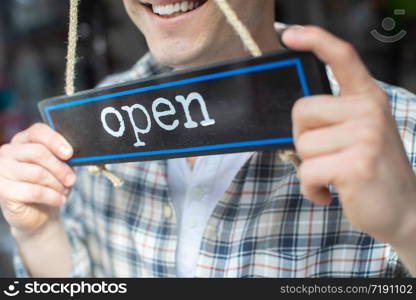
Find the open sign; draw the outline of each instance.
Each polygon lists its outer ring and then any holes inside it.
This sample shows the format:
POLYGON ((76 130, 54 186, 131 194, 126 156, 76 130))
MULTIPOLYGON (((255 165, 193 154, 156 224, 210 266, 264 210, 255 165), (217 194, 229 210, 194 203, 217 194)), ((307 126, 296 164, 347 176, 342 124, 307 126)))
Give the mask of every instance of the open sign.
POLYGON ((39 105, 43 119, 53 128, 62 134, 74 147, 74 157, 68 162, 74 165, 97 164, 161 159, 235 152, 268 150, 279 148, 289 148, 293 146, 291 112, 294 103, 299 98, 316 94, 330 94, 331 92, 324 65, 312 54, 284 50, 268 54, 258 58, 247 58, 182 72, 174 72, 169 74, 109 87, 82 92, 69 97, 60 97, 44 100, 39 105))

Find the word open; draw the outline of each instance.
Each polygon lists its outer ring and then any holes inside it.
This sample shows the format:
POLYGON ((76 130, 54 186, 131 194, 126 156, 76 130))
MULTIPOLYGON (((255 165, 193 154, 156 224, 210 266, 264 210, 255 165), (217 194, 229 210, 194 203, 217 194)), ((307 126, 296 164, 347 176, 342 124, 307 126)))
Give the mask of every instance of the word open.
MULTIPOLYGON (((146 143, 140 139, 140 135, 148 134, 151 130, 152 126, 152 118, 147 108, 141 104, 136 103, 136 104, 129 106, 122 106, 121 110, 126 112, 125 114, 135 135, 136 141, 133 147, 139 147, 146 146, 146 143), (145 124, 139 127, 137 117, 137 113, 141 113, 141 117, 145 124)), ((175 97, 176 102, 180 103, 185 115, 186 121, 183 125, 185 128, 189 129, 198 128, 198 123, 191 117, 190 105, 195 101, 199 104, 203 118, 200 122, 200 125, 204 127, 215 125, 216 121, 210 117, 205 101, 201 94, 193 92, 186 97, 179 95, 175 97)), ((158 126, 167 131, 173 131, 180 125, 180 121, 176 118, 168 123, 162 119, 168 116, 175 116, 177 111, 171 101, 165 98, 160 97, 153 101, 151 108, 151 112, 154 120, 158 126)), ((122 113, 114 107, 110 106, 101 110, 101 122, 104 129, 108 134, 116 138, 120 138, 124 136, 126 132, 126 123, 122 113), (108 116, 113 115, 117 120, 118 125, 117 128, 111 128, 108 122, 108 116)))

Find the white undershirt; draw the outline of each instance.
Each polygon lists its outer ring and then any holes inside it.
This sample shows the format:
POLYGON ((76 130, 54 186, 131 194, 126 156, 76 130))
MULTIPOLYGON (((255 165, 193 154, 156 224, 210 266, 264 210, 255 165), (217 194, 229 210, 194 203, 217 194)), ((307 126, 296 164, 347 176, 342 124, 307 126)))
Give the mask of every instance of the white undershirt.
POLYGON ((207 223, 216 205, 223 196, 225 192, 240 169, 247 161, 253 153, 241 153, 198 157, 192 170, 184 158, 168 160, 167 169, 168 184, 171 196, 176 212, 178 223, 178 244, 176 254, 176 268, 178 277, 193 277, 195 273, 201 240, 207 223))

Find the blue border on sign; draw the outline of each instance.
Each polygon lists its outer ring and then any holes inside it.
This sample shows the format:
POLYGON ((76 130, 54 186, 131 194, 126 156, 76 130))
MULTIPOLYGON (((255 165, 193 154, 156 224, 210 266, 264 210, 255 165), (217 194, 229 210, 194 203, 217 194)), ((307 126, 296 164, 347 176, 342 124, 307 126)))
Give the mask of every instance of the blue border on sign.
MULTIPOLYGON (((45 106, 44 110, 48 123, 51 128, 55 129, 54 123, 50 115, 50 111, 61 109, 104 100, 134 94, 166 88, 211 80, 228 77, 274 69, 291 66, 296 66, 304 97, 310 96, 310 91, 307 83, 303 66, 300 58, 294 58, 285 60, 273 62, 227 71, 205 75, 177 81, 166 83, 105 95, 77 100, 71 102, 49 106, 45 106)), ((93 162, 112 159, 118 159, 159 155, 166 154, 171 154, 197 152, 212 150, 216 150, 248 147, 292 143, 293 137, 285 137, 283 138, 270 139, 233 143, 212 145, 179 149, 173 149, 154 151, 150 151, 131 153, 79 158, 74 158, 68 161, 70 163, 78 163, 93 162)))

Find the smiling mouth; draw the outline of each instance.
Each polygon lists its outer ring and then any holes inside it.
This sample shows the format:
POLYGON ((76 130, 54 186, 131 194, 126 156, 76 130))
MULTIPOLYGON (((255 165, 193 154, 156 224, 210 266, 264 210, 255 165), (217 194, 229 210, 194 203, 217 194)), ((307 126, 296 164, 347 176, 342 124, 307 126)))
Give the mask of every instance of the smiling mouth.
POLYGON ((141 2, 145 7, 155 14, 161 17, 168 18, 173 18, 190 12, 200 7, 205 4, 209 0, 194 0, 190 1, 180 1, 176 2, 166 5, 157 5, 145 2, 141 2))

